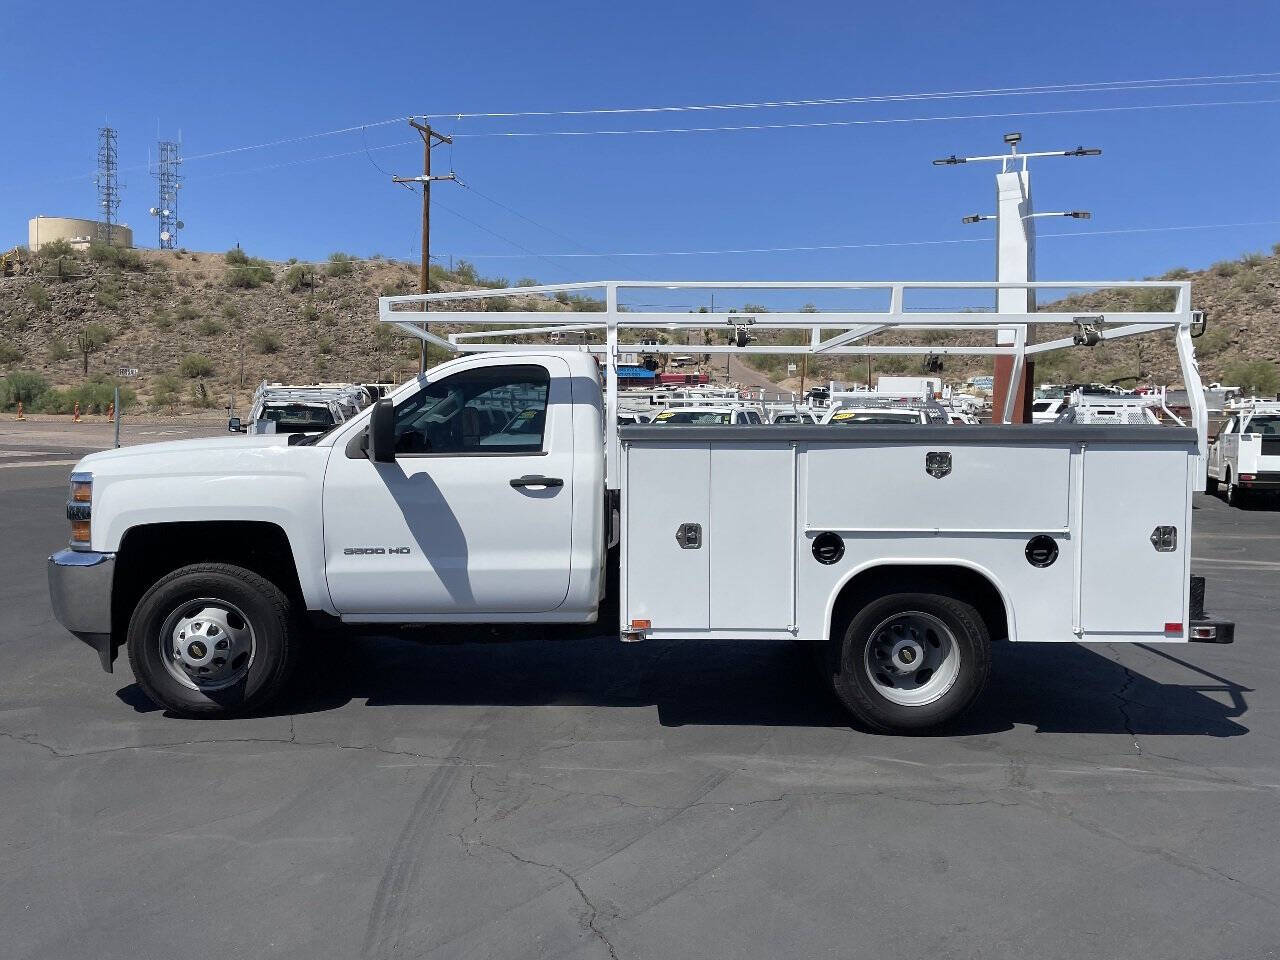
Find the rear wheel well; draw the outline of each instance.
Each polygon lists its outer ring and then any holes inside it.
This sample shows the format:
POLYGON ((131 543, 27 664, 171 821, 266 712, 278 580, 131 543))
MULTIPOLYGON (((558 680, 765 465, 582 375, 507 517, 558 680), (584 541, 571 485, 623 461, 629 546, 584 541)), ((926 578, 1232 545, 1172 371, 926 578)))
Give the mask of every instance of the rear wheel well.
POLYGON ((992 640, 1007 639, 1009 633, 1007 612, 1002 596, 992 581, 983 574, 968 567, 946 564, 886 564, 865 570, 851 578, 841 589, 833 608, 830 629, 830 639, 836 639, 850 619, 868 602, 886 594, 901 592, 941 593, 971 604, 981 616, 992 640))
POLYGON ((126 532, 117 551, 112 596, 112 633, 115 644, 122 643, 133 611, 143 594, 164 575, 182 567, 197 563, 221 562, 249 569, 272 582, 295 604, 300 604, 302 597, 295 561, 285 531, 276 524, 251 521, 196 521, 153 524, 134 527, 126 532))

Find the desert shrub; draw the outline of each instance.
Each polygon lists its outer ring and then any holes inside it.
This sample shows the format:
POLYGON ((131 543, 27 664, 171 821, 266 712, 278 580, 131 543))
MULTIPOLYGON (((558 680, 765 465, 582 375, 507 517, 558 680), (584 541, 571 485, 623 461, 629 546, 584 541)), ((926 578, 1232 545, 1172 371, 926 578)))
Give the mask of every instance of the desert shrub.
POLYGON ((16 362, 24 357, 24 352, 18 345, 9 340, 0 340, 0 364, 7 364, 16 362))
POLYGON ((300 317, 305 321, 314 322, 320 319, 321 313, 317 306, 312 302, 308 302, 303 306, 299 312, 300 317))
POLYGON ((65 239, 56 239, 41 244, 37 256, 43 259, 47 258, 51 259, 74 256, 75 252, 69 241, 65 239))
POLYGON ((327 337, 321 337, 316 342, 316 351, 320 354, 325 355, 331 353, 333 348, 333 340, 327 337))
POLYGON ((1171 290, 1151 289, 1142 289, 1137 291, 1133 298, 1133 305, 1135 310, 1141 312, 1167 312, 1173 309, 1175 298, 1175 291, 1171 290))
POLYGON ((291 292, 297 292, 303 289, 309 289, 313 287, 315 277, 313 268, 309 265, 299 264, 294 264, 285 272, 283 280, 284 286, 291 292))
POLYGON ((230 303, 226 303, 222 309, 222 315, 226 320, 231 321, 236 320, 240 315, 238 307, 230 303))
POLYGON ((50 303, 50 297, 45 287, 42 284, 36 283, 27 287, 25 294, 28 300, 37 311, 45 311, 49 309, 50 303))
POLYGON ((88 255, 91 260, 123 270, 142 272, 146 270, 146 263, 137 251, 112 244, 93 242, 88 248, 88 255))
POLYGON ((1240 258, 1242 264, 1247 267, 1251 268, 1259 266, 1265 263, 1267 258, 1265 254, 1261 252, 1248 252, 1240 258))
POLYGON ((67 343, 60 338, 55 338, 50 341, 48 348, 48 357, 51 362, 60 362, 68 359, 73 355, 71 350, 67 343))
POLYGON ((120 386, 120 398, 121 410, 131 406, 136 400, 136 391, 129 387, 123 386, 114 378, 99 376, 81 385, 63 390, 52 388, 42 392, 32 406, 45 413, 66 414, 72 413, 78 403, 81 413, 105 414, 114 403, 116 386, 120 386))
POLYGON ((1224 373, 1224 382, 1234 386, 1239 386, 1248 393, 1263 396, 1275 395, 1280 388, 1280 374, 1273 363, 1263 360, 1242 361, 1229 366, 1224 373))
POLYGON ((1204 357, 1211 357, 1222 353, 1230 344, 1230 335, 1227 329, 1220 325, 1215 325, 1211 323, 1205 331, 1203 335, 1194 341, 1196 355, 1204 357))
POLYGON ((255 259, 247 265, 229 267, 227 275, 227 285, 234 289, 254 289, 272 281, 273 273, 268 263, 255 259))
POLYGON ((198 310, 188 303, 183 303, 177 307, 174 314, 177 321, 183 323, 190 323, 199 318, 200 314, 198 310))
POLYGON ((203 318, 195 325, 194 332, 199 336, 206 337, 210 337, 218 335, 224 332, 225 328, 222 323, 211 318, 203 318))
POLYGON ((156 329, 162 331, 169 331, 174 325, 174 321, 167 311, 160 309, 153 314, 151 321, 151 325, 156 329))
POLYGON ((193 406, 203 409, 211 408, 215 403, 208 388, 202 380, 197 380, 191 385, 190 392, 190 396, 193 406))
POLYGON ((1161 279, 1170 280, 1179 280, 1186 279, 1191 276, 1191 271, 1185 267, 1176 267, 1166 272, 1161 279))
POLYGON ((250 257, 238 246, 228 250, 224 255, 225 262, 232 265, 242 266, 250 264, 250 257))
POLYGON ((1266 309, 1276 306, 1277 301, 1277 296, 1275 292, 1268 288, 1261 288, 1253 292, 1252 301, 1255 306, 1266 309))
POLYGON ((1233 288, 1243 293, 1252 293, 1258 286, 1259 280, 1256 272, 1250 271, 1240 273, 1236 276, 1232 283, 1233 288))
POLYGON ((280 337, 272 331, 264 329, 254 330, 251 341, 256 353, 267 355, 277 353, 282 345, 280 337))
POLYGON ((0 380, 0 408, 13 409, 20 401, 26 406, 30 406, 44 393, 49 389, 49 384, 41 374, 30 371, 15 371, 0 380))
POLYGON ((350 255, 342 252, 334 252, 329 257, 325 272, 332 277, 344 276, 353 273, 355 259, 350 255))
POLYGON ((206 356, 199 354, 188 354, 181 359, 179 366, 179 373, 184 377, 191 379, 207 377, 213 374, 214 367, 212 361, 206 356))
POLYGON ((1237 274, 1240 269, 1240 264, 1235 261, 1221 261, 1214 264, 1211 269, 1214 274, 1221 277, 1231 277, 1237 274))
POLYGON ((181 382, 178 377, 171 374, 164 374, 155 378, 152 384, 152 404, 154 408, 165 408, 175 406, 179 400, 181 388, 181 382))
POLYGON ((118 309, 119 305, 119 290, 113 283, 103 282, 99 287, 95 294, 95 302, 104 309, 113 311, 118 309))
POLYGON ((522 277, 517 280, 515 285, 519 287, 535 286, 539 285, 539 281, 537 279, 529 277, 522 277))

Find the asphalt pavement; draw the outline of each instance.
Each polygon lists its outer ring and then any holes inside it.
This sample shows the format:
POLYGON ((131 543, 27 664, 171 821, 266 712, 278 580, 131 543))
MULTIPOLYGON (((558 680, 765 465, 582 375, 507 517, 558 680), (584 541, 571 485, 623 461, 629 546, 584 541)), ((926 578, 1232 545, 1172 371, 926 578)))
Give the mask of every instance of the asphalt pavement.
POLYGON ((29 446, 0 459, 0 482, 0 948, 4 958, 633 958, 1275 958, 1280 914, 1280 682, 1274 638, 1280 565, 1280 511, 1235 509, 1198 496, 1192 552, 1208 581, 1208 608, 1239 623, 1235 646, 1001 646, 987 695, 955 732, 925 739, 878 736, 855 730, 791 644, 740 642, 635 643, 549 630, 528 641, 435 645, 365 637, 329 654, 304 689, 273 715, 225 722, 171 719, 146 701, 121 660, 112 676, 51 618, 44 558, 65 541, 66 464, 37 465, 75 455, 29 446))

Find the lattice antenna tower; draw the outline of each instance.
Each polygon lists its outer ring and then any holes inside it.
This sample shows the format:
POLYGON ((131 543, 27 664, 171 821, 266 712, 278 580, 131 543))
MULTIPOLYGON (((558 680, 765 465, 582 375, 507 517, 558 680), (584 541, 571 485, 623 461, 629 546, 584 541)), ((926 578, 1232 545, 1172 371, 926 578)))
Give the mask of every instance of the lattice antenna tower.
POLYGON ((161 140, 158 144, 157 162, 154 172, 157 181, 158 195, 157 206, 151 208, 148 213, 157 218, 158 232, 159 249, 175 249, 178 232, 186 226, 177 215, 178 194, 181 188, 181 142, 161 140))
POLYGON ((98 170, 96 181, 102 218, 98 233, 101 241, 109 244, 113 242, 116 214, 120 205, 122 187, 118 180, 117 134, 114 128, 103 126, 98 130, 98 170))

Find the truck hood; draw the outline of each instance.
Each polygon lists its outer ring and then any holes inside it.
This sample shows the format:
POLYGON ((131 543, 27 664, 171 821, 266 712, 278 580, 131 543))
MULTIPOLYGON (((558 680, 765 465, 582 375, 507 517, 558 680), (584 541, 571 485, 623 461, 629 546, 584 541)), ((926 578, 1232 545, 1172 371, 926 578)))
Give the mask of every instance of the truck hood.
POLYGON ((290 434, 220 436, 144 444, 107 450, 87 455, 76 466, 76 471, 89 471, 98 476, 125 476, 157 472, 173 475, 205 474, 221 471, 232 473, 274 473, 289 469, 289 461, 313 460, 317 451, 315 447, 289 447, 290 434))

